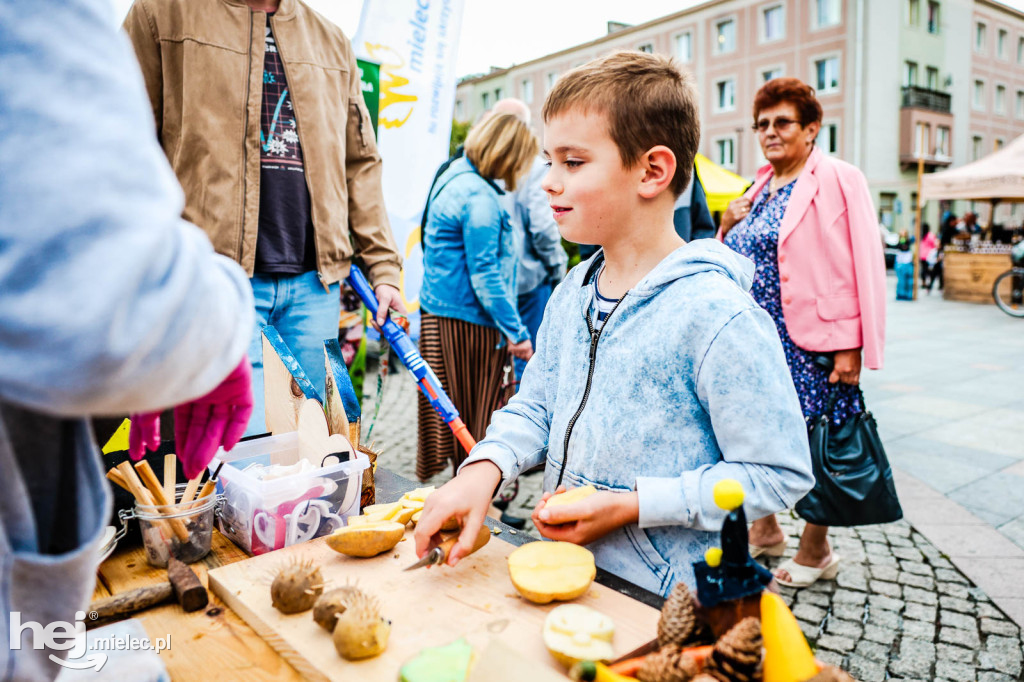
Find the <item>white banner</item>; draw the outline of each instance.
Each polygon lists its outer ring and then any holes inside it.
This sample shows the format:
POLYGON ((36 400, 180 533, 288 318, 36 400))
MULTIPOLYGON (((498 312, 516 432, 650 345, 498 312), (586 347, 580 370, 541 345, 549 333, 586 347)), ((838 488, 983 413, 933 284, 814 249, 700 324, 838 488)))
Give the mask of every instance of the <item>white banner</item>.
POLYGON ((358 57, 381 63, 378 144, 383 161, 383 192, 394 236, 405 259, 401 290, 410 313, 419 311, 419 295, 422 282, 422 252, 420 246, 420 224, 422 211, 432 179, 438 167, 448 156, 456 83, 455 67, 464 0, 366 0, 353 44, 358 57))

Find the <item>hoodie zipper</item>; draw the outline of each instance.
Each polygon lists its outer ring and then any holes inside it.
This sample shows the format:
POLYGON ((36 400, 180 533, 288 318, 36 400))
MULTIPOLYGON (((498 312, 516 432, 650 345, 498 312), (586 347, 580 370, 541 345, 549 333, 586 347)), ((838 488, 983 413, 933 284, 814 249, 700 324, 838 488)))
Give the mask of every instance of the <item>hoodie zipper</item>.
POLYGON ((253 10, 249 9, 249 42, 247 74, 245 97, 242 144, 243 156, 242 195, 240 225, 238 236, 238 261, 242 263, 246 206, 247 180, 247 167, 248 163, 247 156, 249 108, 249 101, 251 89, 252 51, 253 28, 254 14, 253 10))
POLYGON ((589 308, 586 315, 586 321, 591 340, 589 352, 589 367, 583 396, 576 411, 569 421, 563 444, 563 462, 555 488, 556 489, 561 485, 567 463, 569 443, 574 426, 585 407, 588 400, 595 368, 597 345, 603 331, 607 326, 612 316, 626 295, 618 300, 609 313, 600 329, 595 330, 592 321, 589 308))

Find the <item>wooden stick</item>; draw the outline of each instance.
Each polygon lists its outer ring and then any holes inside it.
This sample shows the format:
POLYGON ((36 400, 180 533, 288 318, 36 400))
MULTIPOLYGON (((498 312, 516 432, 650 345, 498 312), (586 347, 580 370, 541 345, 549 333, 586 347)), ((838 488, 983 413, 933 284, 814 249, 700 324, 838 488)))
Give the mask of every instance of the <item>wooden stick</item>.
POLYGON ((112 468, 107 472, 106 476, 109 480, 130 493, 132 492, 128 485, 121 474, 116 468, 112 468))
POLYGON ((176 497, 176 457, 173 453, 165 455, 164 460, 163 484, 165 496, 173 503, 176 497))
POLYGON ((130 462, 126 460, 118 465, 116 468, 129 489, 135 497, 139 504, 147 505, 151 503, 152 499, 148 492, 131 466, 130 462))
POLYGON ((198 496, 197 496, 195 504, 192 505, 193 508, 199 504, 201 500, 215 492, 217 482, 219 474, 225 463, 222 461, 204 485, 198 496))
MULTIPOLYGON (((164 490, 148 462, 146 460, 142 460, 135 465, 135 470, 139 472, 142 480, 151 492, 157 503, 158 509, 162 514, 174 511, 166 508, 171 505, 164 494, 164 490), (159 507, 164 507, 164 509, 159 509, 159 507)), ((189 533, 181 518, 169 519, 174 532, 183 543, 188 542, 189 533)))
POLYGON ((180 500, 180 504, 186 504, 192 502, 200 484, 203 475, 201 472, 198 476, 188 481, 187 485, 180 500))

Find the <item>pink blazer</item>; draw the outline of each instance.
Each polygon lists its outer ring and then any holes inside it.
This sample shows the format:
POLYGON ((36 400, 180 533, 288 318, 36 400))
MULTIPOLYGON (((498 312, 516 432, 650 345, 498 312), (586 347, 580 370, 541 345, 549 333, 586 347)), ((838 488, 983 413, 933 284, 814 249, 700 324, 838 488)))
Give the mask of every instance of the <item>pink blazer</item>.
MULTIPOLYGON (((882 368, 885 324, 885 266, 875 211, 865 177, 855 166, 823 154, 816 146, 796 181, 780 227, 778 256, 783 314, 790 337, 803 349, 820 352, 862 348, 866 368, 882 368)), ((752 201, 772 176, 771 165, 766 165, 758 171, 755 181, 745 196, 752 201)))

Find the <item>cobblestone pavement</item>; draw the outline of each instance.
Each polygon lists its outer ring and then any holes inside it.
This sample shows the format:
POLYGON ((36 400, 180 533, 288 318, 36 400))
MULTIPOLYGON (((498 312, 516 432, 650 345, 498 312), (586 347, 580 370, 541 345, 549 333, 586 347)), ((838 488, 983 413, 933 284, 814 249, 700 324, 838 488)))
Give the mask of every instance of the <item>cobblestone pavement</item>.
MULTIPOLYGON (((820 659, 839 665, 864 682, 888 680, 931 680, 1001 682, 1023 679, 1024 641, 1019 627, 999 610, 981 590, 970 582, 939 550, 904 521, 893 524, 833 530, 832 539, 844 565, 836 581, 824 581, 804 590, 781 590, 820 659)), ((415 479, 416 427, 416 388, 409 374, 402 369, 385 379, 380 412, 371 437, 381 452, 381 465, 411 479, 415 479)), ((526 517, 540 498, 542 477, 539 472, 525 476, 510 513, 526 517)), ((795 553, 802 523, 788 513, 780 514, 780 522, 791 538, 785 557, 771 560, 770 567, 795 553)), ((370 394, 364 403, 365 420, 371 419, 375 397, 370 394)), ((446 471, 430 481, 441 486, 452 474, 446 471)), ((375 379, 366 381, 367 392, 375 391, 375 379)))

